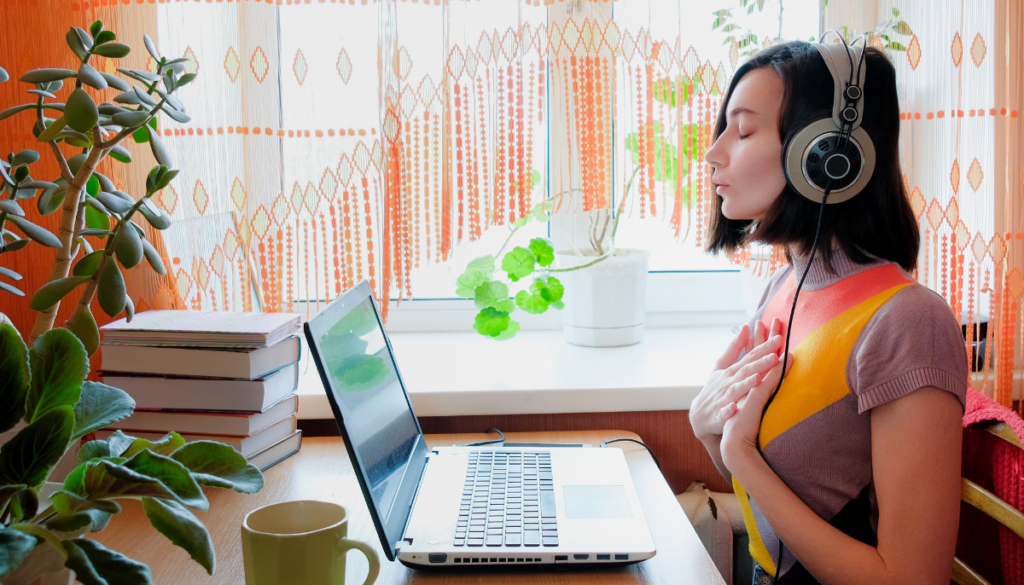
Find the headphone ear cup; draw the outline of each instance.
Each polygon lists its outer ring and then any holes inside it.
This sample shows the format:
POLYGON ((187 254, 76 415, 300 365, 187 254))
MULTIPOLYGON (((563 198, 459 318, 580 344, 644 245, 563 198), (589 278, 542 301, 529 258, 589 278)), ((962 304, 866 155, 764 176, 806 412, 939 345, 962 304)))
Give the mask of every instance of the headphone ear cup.
POLYGON ((873 145, 865 130, 859 127, 852 132, 844 152, 837 152, 840 133, 831 118, 823 118, 798 128, 790 134, 783 149, 783 168, 788 183, 792 189, 812 202, 821 203, 824 197, 825 186, 831 178, 832 184, 828 203, 838 203, 848 200, 863 190, 872 176, 875 163, 875 153, 873 145))

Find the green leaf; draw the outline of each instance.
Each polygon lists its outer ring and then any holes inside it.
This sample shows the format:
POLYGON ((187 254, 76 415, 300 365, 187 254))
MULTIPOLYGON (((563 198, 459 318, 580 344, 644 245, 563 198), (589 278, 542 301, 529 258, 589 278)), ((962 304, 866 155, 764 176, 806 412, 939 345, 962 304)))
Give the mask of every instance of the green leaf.
POLYGON ((87 160, 87 155, 84 153, 80 153, 69 158, 67 162, 72 175, 77 175, 81 167, 87 160))
POLYGON ((0 200, 0 213, 6 213, 22 217, 26 214, 24 211, 16 201, 8 199, 0 200))
POLYGON ((153 527, 168 538, 172 543, 188 552, 192 559, 205 568, 209 574, 213 575, 215 564, 215 553, 209 533, 203 524, 189 511, 178 503, 171 501, 164 501, 152 498, 143 498, 143 507, 153 527))
MULTIPOLYGON (((145 143, 149 141, 150 133, 149 129, 146 127, 142 127, 133 134, 133 140, 137 143, 145 143)), ((157 122, 157 118, 153 116, 147 124, 151 128, 158 131, 157 122)))
POLYGON ((5 527, 0 527, 0 577, 6 576, 17 568, 33 549, 36 545, 37 541, 35 537, 19 530, 12 529, 5 527))
POLYGON ((131 51, 131 47, 123 43, 113 42, 109 42, 103 45, 95 46, 92 50, 93 54, 116 59, 125 58, 131 51))
POLYGON ((83 306, 82 310, 74 324, 68 326, 69 330, 81 341, 88 355, 91 356, 99 349, 100 337, 98 327, 90 307, 83 306))
POLYGON ((97 124, 99 117, 98 107, 90 95, 84 89, 76 88, 69 97, 66 104, 64 113, 68 126, 75 130, 84 133, 90 132, 97 124))
POLYGON ((36 162, 40 159, 40 155, 36 150, 27 149, 19 152, 11 158, 10 163, 13 166, 24 164, 32 164, 36 162))
POLYGON ((45 523, 45 527, 51 530, 62 532, 75 532, 83 528, 89 527, 91 532, 98 532, 103 530, 108 524, 113 514, 94 509, 90 509, 68 515, 59 515, 50 520, 45 523))
POLYGON ((491 307, 486 307, 476 317, 473 327, 479 334, 491 337, 496 337, 509 328, 510 322, 509 314, 505 312, 499 311, 491 307))
POLYGON ((908 24, 904 21, 900 20, 893 26, 893 30, 900 34, 909 36, 914 34, 908 24))
POLYGON ((904 52, 908 49, 905 46, 897 42, 891 42, 886 44, 885 48, 898 51, 904 52))
POLYGON ((171 222, 169 216, 161 210, 144 205, 139 208, 139 211, 153 227, 159 230, 164 230, 171 226, 171 222))
POLYGON ((536 258, 536 262, 541 266, 549 266, 554 260, 554 251, 552 246, 546 239, 540 238, 533 238, 529 244, 529 250, 533 253, 536 258))
POLYGON ((72 439, 76 440, 91 432, 104 428, 131 415, 135 407, 135 401, 123 390, 97 382, 86 381, 82 384, 81 397, 74 408, 75 418, 75 426, 72 439))
POLYGON ((174 178, 179 174, 180 170, 168 170, 160 176, 153 189, 153 192, 161 190, 167 187, 174 178))
POLYGON ((30 380, 29 370, 28 351, 27 347, 17 331, 12 325, 5 323, 0 326, 0 433, 10 430, 21 420, 25 413, 30 380))
POLYGON ((32 241, 26 238, 24 239, 17 239, 7 244, 3 248, 3 252, 13 252, 22 249, 28 245, 32 241))
POLYGON ((0 276, 4 276, 11 279, 16 281, 22 279, 21 275, 14 271, 0 266, 0 276))
POLYGON ((45 246, 55 248, 60 248, 61 244, 59 239, 44 228, 36 225, 23 218, 9 215, 7 219, 34 241, 45 246))
POLYGON ((187 114, 172 107, 165 107, 162 111, 170 117, 176 121, 180 123, 187 123, 191 121, 191 117, 187 114))
POLYGON ((55 68, 41 68, 28 71, 19 78, 19 81, 32 84, 47 83, 53 81, 73 78, 77 76, 77 72, 69 69, 55 68))
POLYGON ((0 112, 0 121, 6 119, 23 111, 37 108, 36 104, 24 104, 22 105, 16 106, 8 108, 0 112))
MULTIPOLYGON (((116 514, 121 512, 122 508, 115 500, 91 500, 80 496, 72 492, 65 490, 59 490, 51 494, 51 501, 55 510, 59 513, 67 515, 82 511, 95 509, 110 514, 116 514)), ((78 469, 84 469, 80 466, 73 473, 78 473, 78 469)), ((100 443, 103 441, 93 441, 92 443, 100 443)))
POLYGON ((0 82, 5 82, 9 80, 9 76, 8 72, 1 67, 0 68, 0 82))
MULTIPOLYGON (((110 230, 110 221, 108 217, 92 207, 86 207, 86 226, 91 229, 98 230, 110 230)), ((91 199, 89 200, 96 201, 91 199)))
POLYGON ((111 457, 107 442, 104 440, 95 440, 87 442, 80 448, 76 459, 77 465, 81 465, 95 459, 100 458, 111 457))
MULTIPOLYGON (((542 295, 544 299, 553 304, 560 302, 564 294, 564 287, 558 279, 552 276, 547 278, 543 288, 538 288, 537 292, 542 295)), ((533 287, 531 285, 531 291, 533 291, 533 287)))
POLYGON ((208 509, 209 505, 201 489, 183 465, 164 456, 143 450, 127 461, 120 458, 116 460, 104 459, 94 460, 82 465, 65 479, 65 489, 90 500, 152 497, 175 500, 187 506, 203 510, 208 509))
POLYGON ((72 272, 74 276, 92 276, 99 264, 105 252, 104 250, 97 250, 81 258, 75 265, 72 272))
POLYGON ((163 275, 167 274, 165 266, 156 248, 145 239, 143 239, 142 242, 144 254, 147 261, 157 274, 163 275))
POLYGON ((0 509, 6 509, 12 498, 16 498, 20 492, 28 487, 28 486, 21 484, 17 484, 15 485, 8 485, 0 486, 0 509))
POLYGON ((508 328, 497 336, 493 337, 494 340, 499 341, 503 341, 511 339, 521 330, 521 326, 519 322, 510 319, 508 328))
POLYGON ((173 167, 173 160, 162 141, 158 132, 152 132, 150 135, 150 139, 151 149, 156 160, 159 164, 169 168, 173 167))
POLYGON ((502 261, 501 267, 508 275, 510 279, 514 282, 529 275, 535 270, 536 259, 531 251, 525 248, 517 246, 505 255, 502 261))
POLYGON ((41 215, 49 215, 61 208, 64 202, 67 190, 67 186, 61 178, 61 184, 55 188, 46 190, 41 194, 37 200, 37 209, 41 215))
POLYGON ((68 447, 74 424, 74 414, 71 406, 62 406, 51 410, 24 428, 13 438, 0 448, 0 477, 11 483, 21 483, 33 488, 43 483, 56 464, 60 461, 68 447))
POLYGON ((144 564, 133 560, 122 554, 111 550, 90 539, 77 538, 62 541, 68 553, 65 566, 74 571, 76 579, 84 585, 153 585, 151 570, 144 564))
POLYGON ((116 262, 108 260, 103 267, 99 279, 97 291, 97 296, 101 307, 108 316, 115 317, 124 311, 126 303, 126 285, 120 269, 116 262))
POLYGON ((0 281, 0 290, 2 290, 17 296, 25 296, 25 293, 19 289, 7 283, 0 281))
POLYGON ((120 430, 116 430, 112 436, 108 437, 107 442, 111 455, 120 457, 133 445, 137 438, 126 434, 120 430))
POLYGON ((115 75, 100 71, 100 75, 105 79, 109 86, 123 92, 131 91, 131 86, 123 80, 115 75))
POLYGON ((130 111, 116 114, 111 117, 111 121, 115 124, 127 128, 131 128, 139 126, 145 123, 147 119, 152 115, 146 111, 130 111))
POLYGON ((48 331, 38 338, 29 352, 31 373, 30 390, 27 399, 27 407, 26 422, 32 423, 51 410, 62 407, 73 407, 79 400, 82 382, 89 372, 88 356, 79 340, 67 329, 58 328, 48 331))
POLYGON ((100 202, 108 211, 122 215, 126 214, 132 207, 132 203, 128 203, 123 199, 113 194, 105 192, 98 192, 95 199, 100 202))
POLYGON ((158 441, 152 441, 142 438, 136 438, 119 456, 129 458, 146 449, 155 454, 169 456, 186 444, 184 439, 178 433, 170 432, 158 441))
POLYGON ((95 197, 99 193, 100 189, 100 183, 98 177, 92 174, 87 181, 86 186, 86 190, 89 196, 95 197))
POLYGON ((95 41, 97 45, 110 42, 116 40, 116 34, 112 31, 102 31, 95 36, 95 41))
POLYGON ((476 288, 489 280, 490 275, 474 269, 469 268, 456 279, 456 293, 463 298, 474 298, 476 288))
POLYGON ((103 23, 99 20, 95 20, 90 26, 90 33, 94 40, 95 40, 97 36, 103 29, 103 23))
POLYGON ((509 290, 506 284, 496 281, 489 281, 478 286, 474 293, 474 299, 476 307, 480 309, 484 309, 495 306, 499 302, 509 298, 509 290))
MULTIPOLYGON (((142 262, 144 251, 142 239, 138 232, 130 226, 125 226, 120 229, 120 233, 115 242, 115 251, 117 258, 125 268, 129 269, 133 268, 142 262)), ((117 199, 130 209, 123 200, 117 199)))
POLYGON ((549 304, 541 295, 522 290, 517 293, 515 297, 515 303, 526 312, 532 314, 541 314, 547 311, 549 304))
POLYGON ((108 85, 104 77, 102 77, 96 69, 84 62, 80 67, 76 78, 84 84, 99 90, 107 89, 108 85))
POLYGON ((195 73, 186 73, 179 79, 178 86, 179 88, 191 82, 195 79, 196 75, 195 73))
POLYGON ((35 311, 42 311, 52 306, 57 303, 71 292, 76 287, 90 280, 90 277, 80 276, 74 276, 49 282, 38 289, 30 302, 30 308, 35 311))
POLYGON ((54 139, 60 132, 64 130, 67 125, 66 117, 62 116, 51 123, 38 135, 37 140, 40 142, 47 142, 54 139))
POLYGON ((147 50, 150 54, 156 61, 160 61, 161 57, 157 51, 155 45, 152 41, 148 34, 144 34, 143 37, 145 46, 147 50))
POLYGON ((119 145, 115 145, 110 151, 109 156, 114 159, 124 163, 130 163, 132 160, 131 155, 129 151, 123 147, 119 145))
POLYGON ((482 272, 489 276, 495 271, 495 258, 489 254, 485 256, 479 257, 474 259, 467 265, 467 269, 474 269, 482 272))

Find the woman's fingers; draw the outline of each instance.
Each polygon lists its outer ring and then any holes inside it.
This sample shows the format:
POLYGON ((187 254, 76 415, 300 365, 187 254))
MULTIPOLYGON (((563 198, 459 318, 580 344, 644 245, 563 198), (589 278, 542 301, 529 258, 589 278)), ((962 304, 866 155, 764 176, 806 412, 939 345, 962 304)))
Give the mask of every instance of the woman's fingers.
POLYGON ((718 360, 715 365, 715 370, 722 370, 736 363, 739 358, 740 353, 747 345, 750 339, 750 333, 749 326, 744 324, 737 336, 729 345, 724 353, 718 360))
POLYGON ((727 375, 734 375, 740 369, 751 363, 763 358, 769 354, 775 354, 781 346, 781 336, 776 335, 770 338, 764 343, 757 346, 732 365, 727 371, 727 375))
POLYGON ((774 352, 770 352, 758 359, 745 364, 734 373, 734 379, 743 380, 751 376, 762 376, 780 362, 778 357, 774 352))

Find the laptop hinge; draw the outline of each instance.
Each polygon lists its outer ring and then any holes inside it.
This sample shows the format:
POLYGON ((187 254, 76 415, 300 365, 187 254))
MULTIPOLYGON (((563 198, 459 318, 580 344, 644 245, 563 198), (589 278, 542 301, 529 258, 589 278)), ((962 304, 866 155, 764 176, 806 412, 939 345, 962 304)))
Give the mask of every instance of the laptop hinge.
POLYGON ((405 526, 403 526, 402 537, 395 545, 395 554, 398 555, 401 551, 402 544, 413 544, 413 538, 406 535, 412 515, 412 512, 418 499, 419 490, 428 466, 432 457, 438 454, 433 450, 427 453, 423 467, 419 478, 417 478, 416 488, 410 502, 409 508, 410 512, 407 516, 405 526))

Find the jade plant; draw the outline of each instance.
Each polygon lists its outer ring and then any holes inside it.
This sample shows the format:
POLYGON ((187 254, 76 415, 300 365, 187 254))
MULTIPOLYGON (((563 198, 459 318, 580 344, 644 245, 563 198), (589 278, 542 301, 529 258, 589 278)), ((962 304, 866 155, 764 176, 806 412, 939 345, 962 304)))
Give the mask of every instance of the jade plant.
MULTIPOLYGON (((152 200, 152 196, 168 186, 178 173, 157 128, 158 113, 183 124, 190 120, 183 104, 174 94, 194 80, 196 74, 185 72, 186 58, 170 59, 160 56, 150 38, 144 35, 144 44, 155 65, 155 71, 118 68, 119 73, 138 84, 132 85, 122 77, 99 70, 89 63, 95 56, 121 60, 131 52, 130 46, 116 41, 116 35, 97 20, 86 30, 72 26, 66 36, 67 45, 78 61, 78 69, 50 68, 34 69, 23 74, 19 80, 29 84, 34 102, 15 106, 0 112, 0 121, 21 114, 31 117, 33 135, 50 150, 61 172, 52 182, 33 179, 28 166, 40 159, 37 151, 25 150, 0 163, 0 255, 16 251, 33 242, 58 249, 47 282, 32 295, 29 307, 39 312, 28 342, 32 343, 53 326, 61 301, 77 289, 84 286, 67 326, 83 343, 90 355, 99 347, 99 331, 89 305, 98 297, 101 309, 112 318, 124 313, 130 322, 135 310, 127 291, 122 271, 146 262, 159 274, 167 273, 156 248, 147 239, 139 218, 160 231, 170 226, 169 218, 152 200), (147 175, 144 194, 137 198, 121 190, 96 168, 108 157, 127 165, 133 159, 122 143, 130 137, 137 143, 149 143, 157 164, 147 175), (55 235, 25 219, 19 201, 37 196, 37 210, 44 216, 61 210, 59 229, 55 235), (66 82, 75 84, 65 103, 54 101, 66 82), (94 97, 109 87, 120 92, 107 102, 94 97), (94 250, 85 236, 99 237, 104 246, 94 250), (59 144, 63 143, 77 153, 66 157, 59 144), (24 237, 8 229, 8 222, 21 231, 24 237)), ((0 290, 17 295, 23 294, 15 285, 0 281, 0 290)), ((17 281, 21 276, 4 267, 0 275, 17 281)))
POLYGON ((185 442, 181 436, 172 432, 157 442, 135 438, 118 431, 105 440, 87 441, 77 453, 77 466, 49 498, 49 504, 40 504, 40 490, 68 449, 90 433, 131 415, 136 404, 124 391, 97 382, 83 381, 90 370, 87 352, 76 336, 64 328, 52 329, 38 338, 30 351, 12 326, 0 324, 0 433, 25 423, 15 437, 0 447, 0 580, 10 575, 37 547, 51 547, 60 553, 78 581, 86 585, 114 583, 129 585, 153 583, 149 567, 84 536, 85 532, 100 532, 122 508, 118 500, 139 499, 152 526, 185 551, 212 576, 216 557, 208 531, 189 509, 206 510, 210 507, 202 487, 227 488, 246 494, 258 492, 265 483, 261 472, 230 446, 210 441, 185 442))

